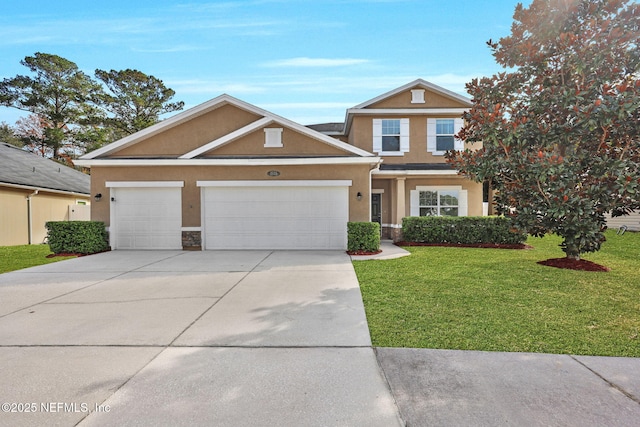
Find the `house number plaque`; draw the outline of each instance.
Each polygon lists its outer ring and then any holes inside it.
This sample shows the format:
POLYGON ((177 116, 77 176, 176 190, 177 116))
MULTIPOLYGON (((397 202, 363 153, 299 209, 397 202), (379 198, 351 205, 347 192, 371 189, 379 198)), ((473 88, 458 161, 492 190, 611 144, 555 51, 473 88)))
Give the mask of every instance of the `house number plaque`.
POLYGON ((280 172, 276 170, 272 170, 267 172, 267 175, 272 177, 276 177, 280 175, 280 172))

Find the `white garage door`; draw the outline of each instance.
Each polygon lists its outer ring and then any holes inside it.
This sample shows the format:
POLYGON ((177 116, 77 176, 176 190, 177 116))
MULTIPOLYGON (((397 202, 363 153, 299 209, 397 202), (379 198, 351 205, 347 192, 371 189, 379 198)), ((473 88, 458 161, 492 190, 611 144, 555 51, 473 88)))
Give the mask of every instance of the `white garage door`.
POLYGON ((112 249, 182 249, 181 229, 182 225, 181 210, 181 197, 182 189, 178 187, 120 187, 111 189, 111 220, 110 235, 112 249))
POLYGON ((273 183, 244 181, 224 182, 198 182, 202 188, 203 206, 204 249, 346 249, 347 240, 348 202, 348 187, 351 181, 279 181, 277 185, 273 183))

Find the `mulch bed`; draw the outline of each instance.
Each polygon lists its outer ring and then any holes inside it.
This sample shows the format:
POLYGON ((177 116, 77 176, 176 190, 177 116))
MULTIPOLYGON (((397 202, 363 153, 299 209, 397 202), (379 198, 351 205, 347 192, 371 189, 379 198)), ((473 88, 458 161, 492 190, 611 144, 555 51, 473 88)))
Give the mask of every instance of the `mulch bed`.
MULTIPOLYGON (((555 258, 537 262, 538 264, 557 268, 585 271, 604 272, 610 271, 610 268, 585 260, 576 260, 565 257, 563 258, 555 258)), ((408 242, 402 241, 394 243, 398 246, 428 246, 461 247, 483 248, 506 249, 533 249, 533 247, 525 244, 493 244, 489 243, 477 244, 434 243, 430 243, 408 242)))
MULTIPOLYGON (((90 255, 94 255, 92 254, 71 253, 69 253, 63 252, 65 253, 61 253, 55 254, 55 253, 47 255, 46 258, 63 257, 73 257, 73 256, 77 257, 81 257, 90 255)), ((108 252, 111 250, 109 249, 106 250, 95 253, 98 253, 108 252)))
POLYGON ((410 242, 401 241, 394 244, 400 246, 428 246, 451 247, 480 248, 503 249, 516 249, 520 250, 527 249, 533 249, 533 247, 525 244, 501 244, 487 243, 469 244, 447 243, 432 243, 410 242))
POLYGON ((378 254, 382 252, 382 250, 379 250, 374 252, 360 251, 347 251, 345 252, 349 255, 373 255, 378 254))
POLYGON ((553 267, 565 269, 579 270, 584 271, 605 272, 610 271, 610 268, 585 260, 576 260, 565 257, 563 258, 557 258, 549 259, 542 261, 538 261, 538 264, 553 267))

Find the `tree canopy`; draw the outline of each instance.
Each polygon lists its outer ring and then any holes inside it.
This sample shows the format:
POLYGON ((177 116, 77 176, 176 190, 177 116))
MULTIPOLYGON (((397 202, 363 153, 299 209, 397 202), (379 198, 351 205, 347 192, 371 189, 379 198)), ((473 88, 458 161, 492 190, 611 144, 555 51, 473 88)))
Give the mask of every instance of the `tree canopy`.
MULTIPOLYGON (((0 81, 0 104, 29 112, 39 117, 46 124, 43 128, 43 144, 51 149, 53 157, 57 159, 61 158, 61 151, 66 141, 74 139, 75 125, 82 123, 90 119, 90 114, 94 97, 102 89, 90 77, 78 69, 76 64, 59 56, 43 53, 37 53, 33 56, 28 56, 20 63, 34 73, 34 77, 21 75, 0 81)), ((77 153, 66 153, 72 155, 77 153)))
POLYGON ((469 142, 483 144, 479 149, 448 153, 447 160, 463 174, 478 181, 488 181, 496 191, 495 204, 498 212, 512 217, 516 227, 537 236, 551 232, 563 237, 562 248, 568 257, 578 259, 582 253, 597 251, 604 240, 605 214, 622 215, 639 208, 640 165, 640 5, 632 1, 618 0, 533 0, 529 8, 517 5, 510 35, 489 44, 496 61, 507 70, 494 76, 474 80, 466 85, 474 106, 464 115, 465 125, 458 136, 469 142))
POLYGON ((169 102, 176 92, 166 87, 161 80, 153 76, 149 76, 137 70, 128 69, 120 71, 112 70, 108 72, 103 70, 96 70, 96 76, 109 90, 101 95, 102 109, 110 115, 104 120, 116 130, 120 137, 134 133, 158 122, 160 115, 170 112, 181 110, 184 106, 184 102, 169 102))
POLYGON ((56 55, 35 52, 34 56, 28 56, 20 63, 32 71, 32 76, 20 75, 0 81, 0 105, 16 108, 31 113, 29 118, 20 119, 13 131, 30 150, 55 159, 69 161, 77 156, 152 125, 159 121, 162 114, 183 109, 184 102, 169 102, 176 93, 165 86, 161 80, 137 70, 110 71, 96 70, 96 79, 80 71, 75 63, 56 55))

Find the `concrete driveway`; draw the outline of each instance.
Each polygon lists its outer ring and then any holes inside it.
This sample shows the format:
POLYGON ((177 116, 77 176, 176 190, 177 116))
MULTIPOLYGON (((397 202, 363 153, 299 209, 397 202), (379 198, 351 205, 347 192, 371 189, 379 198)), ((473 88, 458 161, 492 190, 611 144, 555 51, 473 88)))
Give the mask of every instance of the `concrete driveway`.
POLYGON ((372 350, 358 283, 348 255, 335 251, 274 252, 270 251, 144 252, 115 251, 0 275, 0 364, 2 368, 0 425, 138 425, 329 426, 401 426, 398 411, 372 350))

